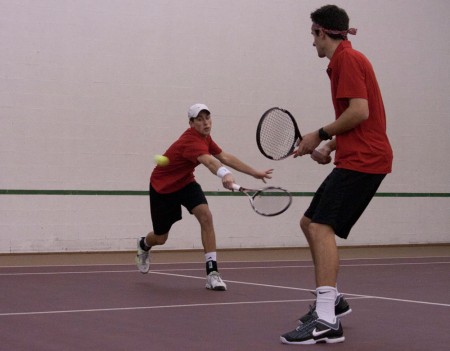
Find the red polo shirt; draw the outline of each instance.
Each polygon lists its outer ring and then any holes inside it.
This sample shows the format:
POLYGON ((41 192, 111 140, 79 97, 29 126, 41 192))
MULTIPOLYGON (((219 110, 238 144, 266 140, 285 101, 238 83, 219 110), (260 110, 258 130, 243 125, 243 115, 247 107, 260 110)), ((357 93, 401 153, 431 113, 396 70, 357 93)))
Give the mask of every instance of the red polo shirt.
POLYGON ((372 65, 363 54, 353 49, 350 41, 342 41, 331 58, 327 71, 330 78, 332 98, 335 110, 336 119, 349 107, 349 98, 362 98, 368 100, 369 110, 369 117, 356 127, 345 133, 336 136, 336 147, 335 164, 337 168, 343 168, 366 173, 383 174, 391 173, 392 167, 393 153, 386 132, 386 118, 384 106, 381 94, 372 65))
POLYGON ((150 180, 151 185, 157 192, 166 194, 175 192, 181 189, 191 182, 195 181, 194 169, 200 164, 197 159, 200 156, 206 154, 216 155, 221 153, 222 149, 212 140, 211 136, 206 137, 197 132, 194 128, 188 128, 167 150, 164 154, 170 160, 169 165, 165 166, 155 166, 151 175, 150 180))

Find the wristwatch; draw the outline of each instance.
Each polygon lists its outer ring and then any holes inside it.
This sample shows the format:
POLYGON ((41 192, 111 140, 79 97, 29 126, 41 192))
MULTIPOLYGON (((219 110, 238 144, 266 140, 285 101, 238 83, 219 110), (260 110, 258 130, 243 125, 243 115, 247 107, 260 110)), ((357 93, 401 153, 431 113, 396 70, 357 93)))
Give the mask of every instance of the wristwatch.
POLYGON ((319 131, 319 136, 321 140, 330 140, 333 138, 322 128, 320 128, 319 131))

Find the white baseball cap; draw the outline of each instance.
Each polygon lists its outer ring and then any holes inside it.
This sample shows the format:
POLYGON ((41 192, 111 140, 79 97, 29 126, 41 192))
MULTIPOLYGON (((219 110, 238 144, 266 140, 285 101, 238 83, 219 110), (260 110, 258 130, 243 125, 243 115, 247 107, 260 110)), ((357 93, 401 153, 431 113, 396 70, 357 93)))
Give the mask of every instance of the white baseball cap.
POLYGON ((199 103, 198 103, 191 106, 188 111, 188 118, 196 118, 201 111, 204 110, 208 111, 210 113, 209 109, 206 105, 199 103))

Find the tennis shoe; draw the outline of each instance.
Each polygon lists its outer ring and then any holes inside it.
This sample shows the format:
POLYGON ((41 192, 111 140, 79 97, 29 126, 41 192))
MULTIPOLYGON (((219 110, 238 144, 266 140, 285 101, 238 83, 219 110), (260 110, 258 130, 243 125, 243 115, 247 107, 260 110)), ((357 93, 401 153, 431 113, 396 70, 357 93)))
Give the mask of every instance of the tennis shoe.
MULTIPOLYGON (((335 304, 335 317, 340 318, 351 313, 352 311, 347 301, 344 297, 343 295, 339 295, 336 297, 335 304)), ((306 314, 299 318, 299 322, 303 323, 307 323, 310 319, 311 321, 312 316, 316 309, 316 304, 314 301, 314 304, 309 306, 309 310, 306 314)), ((316 295, 314 292, 312 294, 316 295)))
POLYGON ((206 288, 212 290, 220 291, 224 291, 228 289, 225 283, 221 278, 220 274, 216 271, 212 271, 207 275, 206 280, 206 288))
POLYGON ((303 324, 300 324, 297 328, 290 332, 284 334, 280 336, 280 341, 284 344, 301 344, 332 343, 344 342, 345 338, 343 334, 343 329, 339 319, 336 318, 336 322, 333 324, 318 318, 316 312, 313 312, 309 321, 303 324))
POLYGON ((137 247, 136 264, 139 271, 143 274, 149 273, 150 265, 149 251, 146 251, 141 248, 140 243, 141 239, 140 237, 137 241, 137 247))

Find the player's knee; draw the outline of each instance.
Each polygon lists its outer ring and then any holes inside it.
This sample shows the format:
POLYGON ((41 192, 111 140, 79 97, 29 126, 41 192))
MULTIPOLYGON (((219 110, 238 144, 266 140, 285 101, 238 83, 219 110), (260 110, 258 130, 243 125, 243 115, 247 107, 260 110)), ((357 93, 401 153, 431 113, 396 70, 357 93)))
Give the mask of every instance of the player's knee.
POLYGON ((324 224, 322 224, 311 222, 308 227, 309 235, 310 238, 314 240, 315 238, 319 239, 325 235, 333 234, 334 236, 334 232, 331 226, 324 224))
POLYGON ((311 224, 311 220, 308 218, 304 216, 303 216, 300 221, 300 227, 304 234, 307 235, 309 234, 309 225, 311 224))
POLYGON ((196 215, 197 218, 201 226, 202 225, 211 225, 213 221, 212 214, 209 210, 204 210, 206 211, 202 211, 196 215))
POLYGON ((308 227, 309 232, 311 236, 317 235, 320 231, 320 225, 319 225, 316 223, 310 223, 308 227))
POLYGON ((166 243, 168 236, 168 232, 167 234, 159 235, 155 235, 154 240, 155 240, 157 245, 161 245, 165 244, 165 241, 166 243))
POLYGON ((200 224, 203 228, 208 227, 212 227, 213 223, 212 216, 210 215, 206 215, 198 219, 200 224))

